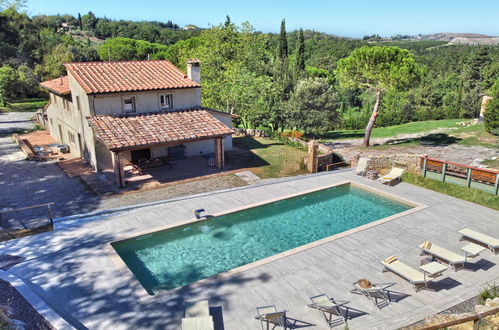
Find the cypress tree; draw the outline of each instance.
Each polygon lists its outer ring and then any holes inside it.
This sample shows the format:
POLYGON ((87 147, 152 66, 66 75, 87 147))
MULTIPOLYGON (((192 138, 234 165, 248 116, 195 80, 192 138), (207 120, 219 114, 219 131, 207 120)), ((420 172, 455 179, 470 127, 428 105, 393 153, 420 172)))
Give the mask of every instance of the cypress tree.
POLYGON ((287 59, 288 55, 288 49, 287 36, 285 24, 285 20, 284 18, 281 22, 278 51, 278 57, 282 60, 283 60, 287 59))
POLYGON ((82 24, 82 18, 80 13, 78 11, 78 19, 79 29, 81 30, 83 29, 82 24))
POLYGON ((296 53, 296 60, 295 64, 296 76, 297 80, 305 70, 305 46, 303 30, 301 29, 300 28, 298 42, 296 53))

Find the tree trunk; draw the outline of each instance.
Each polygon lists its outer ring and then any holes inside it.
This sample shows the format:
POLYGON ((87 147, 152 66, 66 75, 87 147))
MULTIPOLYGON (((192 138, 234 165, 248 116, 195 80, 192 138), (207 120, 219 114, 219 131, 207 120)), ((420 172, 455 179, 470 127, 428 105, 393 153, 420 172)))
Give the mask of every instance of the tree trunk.
POLYGON ((371 132, 373 128, 379 113, 378 114, 379 107, 381 100, 381 91, 376 91, 376 100, 373 111, 367 126, 366 126, 364 139, 363 144, 364 147, 368 147, 370 145, 369 143, 371 132))

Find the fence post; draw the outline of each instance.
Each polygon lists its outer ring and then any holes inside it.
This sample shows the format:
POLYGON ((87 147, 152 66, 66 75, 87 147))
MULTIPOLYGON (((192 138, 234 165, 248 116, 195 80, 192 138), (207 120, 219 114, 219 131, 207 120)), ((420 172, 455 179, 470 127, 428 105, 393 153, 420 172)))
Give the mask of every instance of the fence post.
POLYGON ((442 168, 442 177, 441 175, 442 182, 445 182, 446 168, 447 170, 447 163, 443 163, 442 168))
POLYGON ((426 177, 427 167, 426 168, 427 164, 427 158, 425 157, 423 161, 423 177, 426 177))
POLYGON ((467 188, 470 188, 471 184, 471 174, 472 170, 473 169, 469 168, 467 170, 467 188))
POLYGON ((498 195, 499 187, 499 174, 496 174, 496 178, 494 188, 494 194, 497 195, 498 195))

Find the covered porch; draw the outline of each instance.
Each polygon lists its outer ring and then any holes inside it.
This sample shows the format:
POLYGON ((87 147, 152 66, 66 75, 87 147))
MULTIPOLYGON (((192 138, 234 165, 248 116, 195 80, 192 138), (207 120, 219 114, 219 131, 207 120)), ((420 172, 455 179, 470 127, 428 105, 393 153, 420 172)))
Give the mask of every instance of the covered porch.
POLYGON ((98 144, 104 147, 97 155, 97 162, 109 164, 105 172, 113 175, 114 180, 119 188, 124 188, 128 185, 138 187, 150 181, 161 183, 217 173, 225 167, 225 138, 233 133, 233 130, 204 110, 188 110, 171 112, 149 113, 127 116, 94 116, 87 118, 94 131, 98 144))
POLYGON ((120 188, 130 187, 131 188, 139 188, 150 183, 157 183, 159 184, 213 174, 221 172, 225 168, 224 145, 224 137, 218 137, 207 140, 199 140, 181 144, 157 146, 149 148, 127 150, 112 152, 113 164, 113 172, 116 183, 120 188), (193 155, 192 149, 198 149, 194 146, 201 144, 205 147, 199 153, 199 155, 193 155))

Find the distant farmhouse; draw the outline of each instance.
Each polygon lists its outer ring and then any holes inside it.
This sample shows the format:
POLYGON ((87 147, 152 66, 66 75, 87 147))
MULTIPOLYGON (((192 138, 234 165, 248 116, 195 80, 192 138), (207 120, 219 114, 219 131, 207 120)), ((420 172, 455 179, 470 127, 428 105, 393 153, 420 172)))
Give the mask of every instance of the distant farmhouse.
POLYGON ((69 146, 72 153, 82 158, 98 171, 114 171, 118 185, 122 187, 126 184, 123 171, 126 164, 138 164, 159 159, 181 159, 193 156, 203 156, 209 158, 213 166, 224 168, 224 151, 232 149, 232 116, 227 113, 201 107, 201 87, 200 64, 198 60, 187 60, 187 75, 168 61, 129 61, 66 63, 67 76, 40 83, 50 93, 50 103, 45 107, 48 128, 55 139, 69 146))

